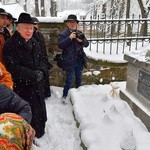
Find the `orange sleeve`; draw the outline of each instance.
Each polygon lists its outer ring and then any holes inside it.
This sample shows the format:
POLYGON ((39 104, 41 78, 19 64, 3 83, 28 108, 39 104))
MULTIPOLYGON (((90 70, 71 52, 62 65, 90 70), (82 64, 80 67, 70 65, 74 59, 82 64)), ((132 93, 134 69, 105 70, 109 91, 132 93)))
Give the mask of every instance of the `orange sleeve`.
POLYGON ((2 64, 1 62, 0 65, 0 84, 2 84, 12 89, 13 91, 13 81, 11 75, 2 64))
POLYGON ((0 62, 2 62, 3 64, 2 57, 2 52, 4 44, 4 38, 2 33, 0 33, 0 62))

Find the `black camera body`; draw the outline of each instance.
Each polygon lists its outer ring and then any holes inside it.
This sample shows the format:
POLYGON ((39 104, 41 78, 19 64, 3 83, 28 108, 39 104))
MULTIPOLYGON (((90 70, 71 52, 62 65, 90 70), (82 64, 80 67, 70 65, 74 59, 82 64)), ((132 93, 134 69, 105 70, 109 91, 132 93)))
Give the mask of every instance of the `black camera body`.
POLYGON ((84 40, 85 36, 84 33, 78 30, 74 30, 73 32, 76 32, 76 38, 78 38, 82 40, 84 40))

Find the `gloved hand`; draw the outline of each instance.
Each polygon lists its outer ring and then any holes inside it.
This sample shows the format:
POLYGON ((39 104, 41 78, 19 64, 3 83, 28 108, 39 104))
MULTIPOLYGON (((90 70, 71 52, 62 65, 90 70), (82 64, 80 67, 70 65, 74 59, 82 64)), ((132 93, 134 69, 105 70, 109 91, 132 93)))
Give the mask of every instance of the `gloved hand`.
POLYGON ((38 70, 35 70, 37 71, 33 71, 37 74, 37 82, 41 81, 44 77, 44 73, 42 71, 38 70))

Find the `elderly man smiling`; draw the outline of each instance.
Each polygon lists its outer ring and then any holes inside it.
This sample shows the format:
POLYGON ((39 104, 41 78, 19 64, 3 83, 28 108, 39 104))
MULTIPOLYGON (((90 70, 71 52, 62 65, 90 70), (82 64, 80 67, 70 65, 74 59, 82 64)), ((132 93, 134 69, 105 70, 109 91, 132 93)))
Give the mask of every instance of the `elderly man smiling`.
POLYGON ((44 76, 47 75, 47 64, 45 64, 43 59, 44 59, 42 51, 37 41, 33 38, 32 38, 34 26, 34 22, 29 14, 25 13, 21 13, 18 19, 18 21, 16 21, 17 29, 10 39, 8 39, 4 46, 3 53, 3 60, 5 65, 7 69, 12 75, 12 76, 14 83, 14 90, 18 95, 24 99, 29 102, 32 111, 33 117, 31 121, 31 126, 35 129, 36 133, 36 137, 39 138, 43 136, 45 132, 45 124, 47 120, 47 118, 46 107, 44 97, 45 99, 44 86, 44 76))

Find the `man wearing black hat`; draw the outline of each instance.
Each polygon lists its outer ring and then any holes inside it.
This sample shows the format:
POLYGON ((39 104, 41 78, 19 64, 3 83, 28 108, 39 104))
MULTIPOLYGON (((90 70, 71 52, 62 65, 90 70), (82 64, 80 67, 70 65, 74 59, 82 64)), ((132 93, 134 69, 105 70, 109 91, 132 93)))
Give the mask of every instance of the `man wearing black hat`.
POLYGON ((3 46, 5 42, 6 38, 6 33, 4 31, 5 22, 4 19, 5 17, 8 13, 2 8, 0 8, 0 62, 2 62, 2 52, 3 46))
POLYGON ((44 75, 47 75, 47 64, 45 64, 43 59, 44 57, 38 42, 33 38, 32 38, 34 26, 34 22, 31 17, 30 14, 25 13, 21 13, 17 21, 16 22, 17 26, 17 30, 15 32, 12 36, 12 37, 7 40, 4 46, 3 53, 3 60, 5 65, 7 69, 12 75, 12 76, 14 83, 14 90, 18 95, 24 99, 29 102, 32 111, 33 117, 31 121, 31 126, 35 129, 36 133, 36 137, 39 138, 43 136, 45 132, 45 124, 47 120, 47 115, 46 111, 44 87, 44 75))
POLYGON ((9 12, 5 18, 5 22, 6 20, 5 25, 6 27, 5 28, 9 31, 10 35, 10 36, 15 32, 16 28, 14 21, 18 20, 17 19, 13 17, 9 12))
MULTIPOLYGON (((33 20, 35 24, 34 25, 34 29, 33 36, 38 42, 41 48, 42 52, 45 57, 45 63, 47 64, 47 68, 48 74, 50 73, 50 68, 51 70, 52 66, 48 60, 47 52, 46 47, 46 46, 43 34, 40 32, 39 27, 39 21, 36 17, 32 17, 33 20)), ((45 87, 44 85, 45 89, 45 98, 47 98, 51 96, 50 88, 49 79, 49 75, 48 76, 44 76, 45 78, 45 87)))
POLYGON ((14 18, 13 18, 11 14, 10 13, 6 13, 8 14, 4 16, 4 32, 5 34, 4 38, 5 36, 5 41, 11 37, 15 29, 15 27, 14 20, 18 20, 14 18))
POLYGON ((62 31, 58 36, 58 46, 61 50, 62 48, 62 59, 63 57, 62 65, 62 69, 66 71, 66 79, 63 91, 62 103, 67 103, 67 98, 68 92, 71 86, 73 79, 73 78, 75 74, 76 82, 76 88, 78 88, 81 84, 82 72, 83 68, 86 64, 85 63, 85 54, 83 50, 83 47, 87 47, 89 44, 89 43, 85 37, 85 36, 81 31, 77 30, 78 25, 79 21, 77 19, 76 15, 72 14, 70 15, 69 15, 66 21, 67 28, 62 31))

